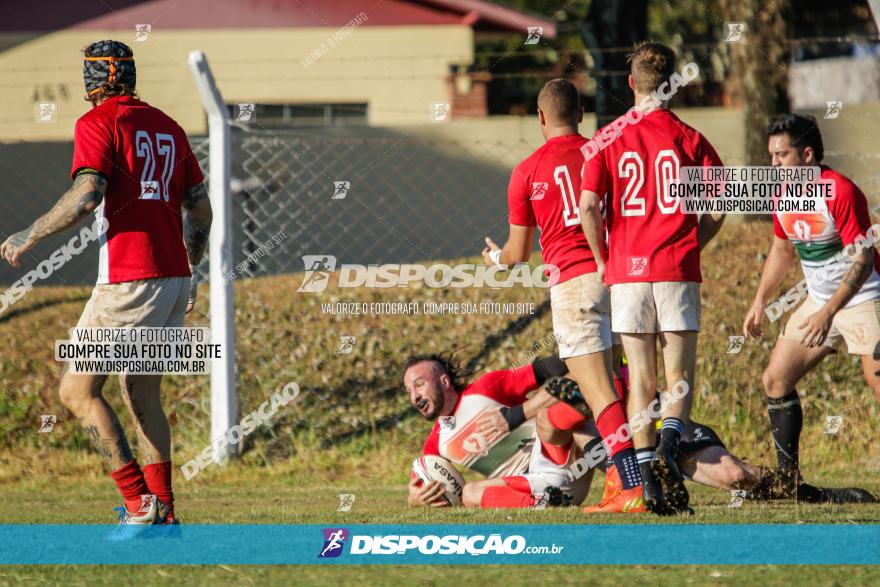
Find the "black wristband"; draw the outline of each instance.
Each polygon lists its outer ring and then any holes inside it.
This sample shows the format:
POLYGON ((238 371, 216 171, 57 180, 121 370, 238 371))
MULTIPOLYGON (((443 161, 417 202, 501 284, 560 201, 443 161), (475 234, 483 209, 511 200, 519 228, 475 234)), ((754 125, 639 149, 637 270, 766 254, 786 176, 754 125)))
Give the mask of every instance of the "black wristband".
POLYGON ((535 375, 537 385, 540 387, 548 380, 554 377, 558 377, 566 374, 568 370, 563 360, 561 360, 557 354, 552 356, 536 359, 532 363, 535 375))
POLYGON ((523 404, 508 408, 504 407, 500 408, 500 413, 507 423, 510 431, 513 431, 523 424, 526 420, 523 404))
POLYGON ((102 179, 107 180, 103 173, 93 168, 87 167, 80 167, 74 174, 74 178, 75 178, 81 175, 96 175, 102 179))

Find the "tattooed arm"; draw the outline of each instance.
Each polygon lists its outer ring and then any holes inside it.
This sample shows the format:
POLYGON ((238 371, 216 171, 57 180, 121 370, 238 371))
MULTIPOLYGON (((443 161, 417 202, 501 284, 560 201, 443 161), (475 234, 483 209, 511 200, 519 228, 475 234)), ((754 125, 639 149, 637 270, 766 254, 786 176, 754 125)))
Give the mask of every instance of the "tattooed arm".
POLYGON ((39 218, 28 228, 12 235, 0 246, 0 255, 14 267, 19 268, 19 260, 22 254, 34 247, 40 240, 73 226, 95 210, 102 200, 106 189, 106 181, 102 176, 92 173, 82 173, 75 178, 72 186, 58 201, 49 212, 39 218))
POLYGON ((801 343, 809 347, 817 347, 823 343, 831 326, 834 317, 858 292, 870 276, 874 266, 874 258, 875 250, 873 246, 868 246, 852 258, 852 263, 834 294, 819 310, 800 325, 805 330, 801 343))
POLYGON ((840 284, 835 292, 825 305, 832 314, 836 314, 841 309, 855 296, 870 276, 874 266, 874 258, 875 250, 873 246, 868 246, 852 258, 852 264, 842 279, 840 284))
POLYGON ((184 218, 184 241, 187 251, 192 278, 190 296, 187 308, 187 313, 193 309, 197 295, 197 284, 196 269, 202 258, 207 244, 212 222, 212 210, 206 186, 203 182, 185 191, 184 197, 184 207, 186 211, 184 218))

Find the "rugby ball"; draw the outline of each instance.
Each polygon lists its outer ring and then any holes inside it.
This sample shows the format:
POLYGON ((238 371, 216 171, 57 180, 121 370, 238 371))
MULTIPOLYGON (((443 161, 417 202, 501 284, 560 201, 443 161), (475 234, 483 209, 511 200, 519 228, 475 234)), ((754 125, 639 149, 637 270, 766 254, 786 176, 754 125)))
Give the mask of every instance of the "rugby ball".
POLYGON ((446 487, 446 491, 442 499, 450 506, 457 506, 462 504, 462 491, 465 481, 449 460, 442 457, 431 455, 422 455, 413 462, 412 473, 420 482, 419 486, 435 481, 439 481, 446 487))

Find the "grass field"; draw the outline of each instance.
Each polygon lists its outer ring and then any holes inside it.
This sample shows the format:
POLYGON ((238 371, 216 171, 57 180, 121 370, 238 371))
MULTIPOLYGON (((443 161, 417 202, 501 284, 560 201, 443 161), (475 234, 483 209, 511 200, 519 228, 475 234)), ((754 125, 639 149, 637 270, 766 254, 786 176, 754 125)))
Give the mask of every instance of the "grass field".
POLYGON ((183 585, 285 585, 294 584, 317 585, 413 585, 420 586, 501 584, 515 586, 544 585, 583 585, 616 587, 624 583, 664 586, 692 585, 761 585, 771 587, 781 587, 807 581, 814 586, 874 586, 880 579, 880 571, 870 567, 854 566, 805 567, 767 566, 739 567, 677 567, 649 566, 615 567, 606 566, 572 567, 549 566, 535 567, 522 566, 436 567, 415 567, 389 566, 365 568, 338 567, 330 569, 311 566, 289 567, 223 566, 214 567, 141 567, 121 566, 108 569, 97 567, 38 567, 25 571, 19 568, 0 568, 0 581, 10 584, 26 581, 38 584, 54 584, 59 581, 71 586, 113 585, 158 585, 173 582, 183 585))
MULTIPOLYGON (((96 567, 0 567, 0 585, 26 581, 53 583, 61 580, 70 585, 118 584, 123 585, 163 584, 170 580, 185 584, 254 585, 299 583, 321 585, 352 581, 366 585, 412 584, 437 585, 453 582, 468 585, 495 580, 511 585, 547 584, 614 585, 627 580, 662 585, 696 584, 739 585, 789 585, 801 579, 815 585, 875 585, 880 579, 880 569, 870 567, 668 566, 611 567, 607 566, 566 567, 490 566, 432 568, 393 566, 346 568, 345 567, 216 566, 96 567)), ((406 488, 401 484, 384 485, 354 481, 326 487, 303 479, 284 465, 262 469, 236 464, 223 471, 206 472, 179 489, 178 507, 187 523, 315 523, 347 527, 359 523, 386 524, 429 523, 481 524, 488 523, 568 524, 577 523, 647 523, 670 522, 647 516, 586 517, 577 508, 537 511, 408 510, 403 504, 406 488), (357 499, 351 512, 337 513, 338 493, 354 493, 357 499)), ((4 488, 0 508, 0 520, 16 523, 111 523, 110 507, 116 503, 115 490, 102 479, 56 483, 42 479, 26 480, 4 488)), ((810 506, 789 502, 763 504, 746 502, 742 508, 727 508, 728 494, 692 486, 697 512, 694 517, 674 520, 681 524, 816 523, 880 523, 880 506, 862 507, 810 506)), ((860 484, 875 488, 880 486, 880 475, 840 471, 816 479, 822 483, 860 484)), ((600 476, 589 499, 596 500, 602 487, 600 476)))
MULTIPOLYGON (((291 380, 304 389, 298 401, 279 412, 271 427, 262 427, 242 444, 242 459, 222 469, 213 467, 189 481, 176 478, 177 507, 185 523, 579 523, 588 521, 577 509, 520 512, 408 510, 403 504, 410 461, 417 455, 430 425, 412 412, 399 388, 399 368, 408 353, 457 349, 462 362, 478 373, 522 361, 536 344, 543 356, 555 350, 539 344, 551 330, 545 290, 501 289, 328 290, 321 296, 294 293, 303 276, 294 275, 235 282, 241 414, 252 410, 291 380), (539 311, 533 316, 344 317, 322 313, 321 303, 356 301, 534 302, 539 311), (336 354, 341 334, 359 337, 352 355, 336 354), (356 494, 353 511, 337 514, 338 493, 356 494)), ((56 399, 59 366, 53 359, 53 344, 77 320, 90 288, 39 288, 0 318, 0 336, 9 342, 0 356, 0 523, 111 523, 116 494, 75 420, 56 399), (51 434, 37 431, 41 413, 59 416, 51 434)), ((775 335, 784 320, 768 327, 769 340, 747 343, 740 354, 727 354, 728 336, 737 334, 754 290, 772 230, 766 223, 728 226, 704 254, 703 321, 694 410, 695 418, 714 426, 736 455, 761 465, 774 463, 760 380, 775 335)), ((800 386, 805 414, 801 461, 806 477, 815 484, 860 486, 880 494, 880 458, 874 441, 880 417, 854 358, 843 354, 830 358, 800 386), (836 438, 822 433, 827 415, 844 415, 844 424, 836 438)), ((445 569, 386 567, 377 570, 261 567, 51 568, 0 567, 0 584, 25 580, 79 584, 151 584, 173 580, 187 584, 339 583, 348 579, 365 584, 481 583, 495 579, 515 586, 536 581, 517 567, 482 567, 445 569)), ((541 570, 540 583, 605 585, 633 579, 662 584, 698 583, 783 585, 806 579, 817 585, 867 585, 880 583, 880 574, 869 568, 733 567, 695 567, 573 568, 549 567, 541 570)), ((728 508, 728 494, 697 487, 693 492, 697 516, 675 523, 880 523, 880 507, 805 506, 787 502, 728 508)), ((194 457, 208 442, 207 377, 168 377, 163 391, 174 434, 174 454, 178 464, 194 457)), ((590 523, 657 523, 657 519, 611 517, 590 523)), ((104 390, 122 415, 115 381, 104 390)), ((596 500, 602 484, 599 476, 589 500, 596 500)))

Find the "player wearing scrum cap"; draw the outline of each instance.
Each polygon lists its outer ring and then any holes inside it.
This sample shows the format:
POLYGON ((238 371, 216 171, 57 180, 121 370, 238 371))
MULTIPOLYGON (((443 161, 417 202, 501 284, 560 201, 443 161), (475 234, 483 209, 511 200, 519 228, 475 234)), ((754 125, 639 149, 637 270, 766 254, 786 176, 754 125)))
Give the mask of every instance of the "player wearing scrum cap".
POLYGON ((793 261, 799 257, 806 281, 809 295, 788 320, 777 341, 762 379, 768 402, 768 413, 777 454, 778 493, 782 496, 802 498, 799 470, 799 437, 804 421, 796 384, 844 341, 849 353, 860 357, 866 383, 880 399, 880 261, 880 256, 873 245, 876 240, 865 195, 851 180, 822 163, 824 152, 821 134, 814 117, 785 113, 772 122, 767 129, 769 154, 773 166, 803 166, 820 167, 822 180, 834 182, 833 197, 819 200, 819 210, 809 213, 774 213, 774 237, 753 303, 744 321, 743 334, 752 337, 764 336, 760 324, 771 297, 783 282, 793 261))
MULTIPOLYGON (((87 100, 93 107, 76 122, 72 171, 73 185, 46 214, 37 219, 30 227, 9 237, 0 247, 1 256, 16 268, 35 259, 32 251, 40 240, 77 224, 93 213, 109 225, 100 242, 98 280, 77 327, 180 327, 195 301, 195 281, 190 277, 203 256, 213 216, 203 177, 184 132, 174 120, 137 97, 135 60, 131 49, 120 41, 104 40, 86 47, 83 73, 87 100)), ((161 375, 120 374, 121 391, 136 425, 143 467, 135 460, 116 415, 101 393, 107 376, 71 373, 64 367, 59 388, 60 400, 79 420, 96 450, 105 460, 124 501, 120 516, 119 538, 130 537, 149 524, 176 524, 171 478, 171 442, 169 425, 160 402, 161 375)))

